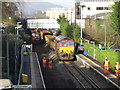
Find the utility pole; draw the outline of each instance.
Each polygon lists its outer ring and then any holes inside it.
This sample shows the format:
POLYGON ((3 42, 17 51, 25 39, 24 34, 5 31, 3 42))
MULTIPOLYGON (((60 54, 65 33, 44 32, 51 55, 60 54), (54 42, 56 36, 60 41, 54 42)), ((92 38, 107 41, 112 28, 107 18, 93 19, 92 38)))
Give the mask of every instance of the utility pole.
POLYGON ((79 5, 79 14, 81 11, 81 16, 80 14, 81 18, 81 22, 80 20, 81 24, 81 27, 80 25, 81 31, 80 33, 82 34, 80 36, 81 44, 82 45, 83 34, 82 33, 82 9, 86 6, 84 5, 79 5))
POLYGON ((72 24, 72 10, 71 12, 71 26, 72 24))
POLYGON ((104 27, 104 33, 105 31, 104 37, 105 35, 104 41, 104 45, 106 51, 106 44, 107 46, 106 41, 107 40, 106 33, 106 26, 104 25, 99 25, 103 27, 104 27))

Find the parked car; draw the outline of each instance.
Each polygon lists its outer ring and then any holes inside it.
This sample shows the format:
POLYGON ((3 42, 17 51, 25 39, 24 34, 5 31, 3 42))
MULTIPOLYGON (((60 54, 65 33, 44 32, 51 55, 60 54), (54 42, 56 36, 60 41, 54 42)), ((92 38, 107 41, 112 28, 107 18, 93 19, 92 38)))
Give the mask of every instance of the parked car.
POLYGON ((77 47, 76 53, 83 54, 84 50, 84 45, 77 44, 77 45, 76 49, 77 47))

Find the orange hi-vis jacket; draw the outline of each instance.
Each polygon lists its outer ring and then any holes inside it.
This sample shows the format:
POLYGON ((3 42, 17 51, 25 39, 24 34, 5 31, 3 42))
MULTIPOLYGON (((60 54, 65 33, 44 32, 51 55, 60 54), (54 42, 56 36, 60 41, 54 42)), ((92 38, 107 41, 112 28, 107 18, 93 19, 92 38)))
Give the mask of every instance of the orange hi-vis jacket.
POLYGON ((46 59, 43 59, 42 62, 44 65, 46 63, 46 59))

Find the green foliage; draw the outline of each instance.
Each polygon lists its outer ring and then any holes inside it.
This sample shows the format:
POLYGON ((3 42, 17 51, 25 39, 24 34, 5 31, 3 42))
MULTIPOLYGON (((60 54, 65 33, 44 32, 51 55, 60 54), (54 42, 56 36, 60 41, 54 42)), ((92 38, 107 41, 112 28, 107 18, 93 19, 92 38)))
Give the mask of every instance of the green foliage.
POLYGON ((72 40, 73 38, 73 31, 74 27, 71 25, 69 25, 67 31, 67 36, 71 38, 72 40))
POLYGON ((19 17, 18 16, 14 16, 12 20, 12 21, 15 25, 19 20, 19 17))
POLYGON ((66 21, 64 21, 61 25, 61 29, 62 33, 60 33, 64 36, 67 36, 67 29, 68 31, 69 23, 66 21))
POLYGON ((59 19, 57 19, 58 24, 60 24, 61 35, 66 36, 68 35, 67 32, 69 25, 69 23, 67 19, 66 19, 64 14, 61 16, 59 16, 59 19))
POLYGON ((81 41, 79 40, 80 36, 80 27, 77 25, 70 25, 68 20, 66 19, 64 13, 63 16, 59 16, 59 19, 57 19, 58 24, 60 24, 61 35, 69 37, 72 39, 73 39, 77 42, 81 41))
POLYGON ((119 36, 120 34, 120 1, 116 2, 115 3, 112 7, 113 12, 112 12, 110 16, 111 22, 111 24, 110 24, 113 30, 116 30, 114 31, 118 32, 119 36))
POLYGON ((74 25, 76 26, 72 26, 74 27, 73 30, 73 39, 77 42, 79 43, 80 41, 80 27, 78 25, 74 25))
POLYGON ((13 25, 8 26, 6 29, 8 34, 9 33, 15 33, 15 27, 17 26, 13 25))
MULTIPOLYGON (((110 63, 113 68, 116 62, 120 62, 119 58, 120 54, 119 52, 116 52, 110 49, 103 50, 99 51, 101 50, 98 50, 98 46, 95 45, 95 49, 96 49, 95 51, 96 57, 95 57, 99 62, 103 63, 106 57, 110 60, 110 63)), ((89 56, 93 57, 94 53, 94 45, 86 42, 83 43, 83 44, 85 47, 85 51, 88 52, 89 56)))
POLYGON ((94 19, 96 26, 97 29, 95 30, 98 30, 102 27, 100 25, 102 24, 103 20, 101 19, 96 19, 95 21, 94 19))

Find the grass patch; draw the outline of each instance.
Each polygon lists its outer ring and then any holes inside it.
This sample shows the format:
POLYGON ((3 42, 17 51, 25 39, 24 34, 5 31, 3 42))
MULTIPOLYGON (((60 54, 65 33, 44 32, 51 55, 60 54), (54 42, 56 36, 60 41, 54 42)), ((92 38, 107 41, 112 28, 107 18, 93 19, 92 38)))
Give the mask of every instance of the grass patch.
POLYGON ((120 54, 119 52, 115 52, 115 51, 110 49, 102 50, 101 51, 97 48, 99 47, 95 45, 95 47, 93 44, 85 42, 83 42, 83 44, 85 47, 85 51, 88 52, 89 56, 93 57, 94 55, 94 47, 95 49, 95 59, 102 63, 103 63, 106 57, 110 60, 110 63, 112 67, 114 67, 116 62, 119 62, 120 64, 120 62, 119 58, 120 54))

